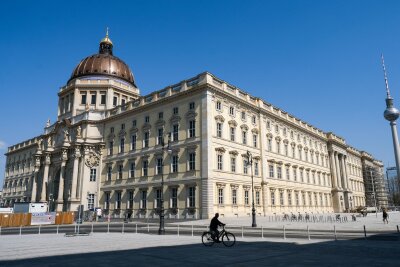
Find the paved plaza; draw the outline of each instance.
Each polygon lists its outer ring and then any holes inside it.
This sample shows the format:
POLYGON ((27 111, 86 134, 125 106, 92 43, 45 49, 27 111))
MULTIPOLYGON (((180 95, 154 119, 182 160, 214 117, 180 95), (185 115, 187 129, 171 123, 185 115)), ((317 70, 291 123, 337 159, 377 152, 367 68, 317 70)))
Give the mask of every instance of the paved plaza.
MULTIPOLYGON (((199 236, 177 235, 170 235, 160 236, 152 234, 132 233, 95 233, 87 236, 66 237, 62 234, 0 235, 0 266, 79 266, 84 264, 88 266, 174 266, 178 265, 187 266, 223 266, 227 265, 238 266, 247 266, 251 264, 285 266, 315 266, 319 265, 330 266, 344 265, 359 266, 398 266, 400 251, 400 239, 381 240, 365 239, 361 238, 352 240, 313 239, 309 240, 305 238, 297 239, 242 237, 238 234, 236 246, 229 248, 225 247, 221 244, 216 244, 212 247, 204 247, 199 236)), ((400 221, 400 213, 391 213, 389 225, 383 225, 380 213, 377 219, 373 213, 363 218, 357 218, 357 222, 337 223, 337 227, 345 227, 350 230, 365 226, 372 229, 393 229, 400 221)), ((269 217, 257 217, 259 226, 268 227, 279 227, 285 224, 294 228, 300 228, 307 224, 317 228, 327 227, 332 224, 326 222, 312 223, 278 221, 269 223, 269 217)), ((249 223, 249 218, 220 218, 229 225, 245 225, 249 223)), ((181 223, 179 224, 206 224, 208 220, 181 223)))

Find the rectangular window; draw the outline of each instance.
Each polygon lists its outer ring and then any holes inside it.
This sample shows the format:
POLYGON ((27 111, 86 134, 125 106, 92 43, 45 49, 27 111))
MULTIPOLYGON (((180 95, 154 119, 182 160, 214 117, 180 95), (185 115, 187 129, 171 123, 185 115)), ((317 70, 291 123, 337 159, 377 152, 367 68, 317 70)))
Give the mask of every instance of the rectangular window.
POLYGON ((105 209, 109 209, 110 207, 110 192, 105 192, 105 200, 104 207, 105 209))
POLYGON ((142 209, 146 209, 147 207, 147 190, 143 190, 142 192, 141 190, 141 194, 140 207, 142 209))
POLYGON ((195 137, 195 120, 191 120, 190 122, 189 120, 189 138, 191 138, 195 137))
POLYGON ((195 201, 195 187, 189 187, 189 197, 188 195, 189 201, 189 207, 194 207, 196 206, 195 201))
POLYGON ((296 191, 295 196, 296 206, 299 206, 300 205, 299 198, 299 193, 297 192, 296 191))
POLYGON ((90 181, 96 181, 96 172, 97 172, 96 168, 91 168, 90 171, 90 181))
POLYGON ((297 168, 293 168, 293 177, 294 181, 297 181, 297 168))
POLYGON ((253 146, 256 147, 257 147, 257 135, 253 135, 253 146))
POLYGON ((275 205, 275 191, 270 190, 272 191, 270 191, 271 195, 271 205, 275 205))
POLYGON ((121 179, 122 179, 123 173, 123 166, 121 163, 118 167, 118 178, 121 179))
POLYGON ((295 158, 295 148, 296 147, 292 146, 292 158, 295 158))
POLYGON ((248 173, 248 164, 247 160, 243 160, 243 173, 246 174, 248 173))
POLYGON ((278 141, 276 141, 276 151, 279 155, 281 153, 280 146, 280 142, 278 141))
POLYGON ((252 123, 255 124, 256 124, 256 116, 253 115, 252 118, 252 123))
POLYGON ((193 110, 195 107, 195 103, 194 102, 190 102, 189 105, 189 110, 193 110))
POLYGON ((107 180, 110 181, 111 181, 112 177, 112 166, 108 166, 107 173, 107 180))
POLYGON ((217 130, 216 134, 218 138, 221 138, 222 136, 222 124, 221 123, 217 123, 216 126, 217 126, 217 130))
POLYGON ((160 208, 161 206, 161 202, 162 194, 161 189, 157 189, 155 193, 156 193, 155 200, 156 198, 155 208, 160 208))
POLYGON ((81 98, 81 104, 86 104, 86 100, 87 96, 86 93, 82 93, 81 98))
POLYGON ((108 155, 113 155, 113 141, 111 141, 110 140, 109 145, 108 155))
POLYGON ((172 172, 174 173, 178 172, 178 155, 173 155, 172 158, 172 172))
POLYGON ((218 189, 218 204, 223 204, 224 202, 224 200, 223 189, 219 188, 221 189, 218 189))
POLYGON ((93 93, 91 95, 91 105, 95 105, 96 103, 96 95, 97 94, 93 93))
POLYGON ((129 209, 133 209, 134 193, 134 192, 135 191, 131 190, 129 191, 128 192, 128 197, 127 208, 129 209))
POLYGON ((93 210, 94 208, 94 194, 88 194, 88 208, 89 210, 93 210))
POLYGON ((218 170, 222 170, 223 166, 222 157, 222 155, 217 155, 217 168, 218 170))
POLYGON ((143 168, 143 176, 148 176, 148 160, 143 160, 143 164, 142 162, 143 166, 142 166, 143 168))
POLYGON ((172 141, 178 141, 178 134, 179 126, 178 124, 174 124, 173 127, 172 141))
POLYGON ((288 201, 288 205, 291 206, 292 206, 292 195, 291 191, 288 191, 287 193, 288 201))
POLYGON ((229 114, 233 116, 234 116, 234 107, 232 106, 230 106, 229 114))
POLYGON ((150 134, 148 131, 144 133, 143 147, 148 148, 149 146, 149 138, 150 134))
POLYGON ((121 130, 125 130, 125 123, 122 123, 121 126, 121 130))
POLYGON ((195 170, 195 162, 196 154, 194 153, 190 153, 189 156, 189 170, 195 170))
POLYGON ((135 134, 131 136, 131 150, 136 150, 137 136, 136 134, 135 134))
POLYGON ((130 165, 130 173, 129 171, 130 176, 128 177, 133 178, 135 177, 135 169, 136 165, 135 167, 135 162, 131 162, 130 165))
POLYGON ((173 110, 173 114, 175 114, 175 115, 179 113, 179 111, 178 107, 174 107, 173 110))
POLYGON ((235 141, 235 128, 234 127, 230 127, 230 139, 231 141, 235 141))
POLYGON ((245 205, 249 205, 249 192, 250 191, 246 190, 244 192, 244 201, 245 205))
POLYGON ((284 194, 282 190, 280 193, 280 205, 283 206, 284 206, 284 194))
POLYGON ((120 153, 124 153, 125 141, 124 137, 123 139, 122 137, 120 140, 120 153))
POLYGON ((122 192, 120 191, 118 191, 116 195, 116 202, 115 209, 121 209, 121 200, 122 192))
POLYGON ((255 162, 254 165, 254 175, 257 176, 259 175, 259 166, 258 162, 255 162))
POLYGON ((104 105, 106 104, 106 94, 101 94, 101 104, 104 105))
POLYGON ((260 205, 260 191, 256 191, 255 194, 256 205, 260 205))
POLYGON ((132 123, 132 127, 136 127, 137 125, 137 120, 133 120, 132 123))
POLYGON ((171 191, 171 207, 173 208, 177 208, 177 188, 172 188, 171 191))
POLYGON ((221 103, 222 102, 218 101, 216 103, 216 110, 219 110, 220 112, 221 108, 221 103))
POLYGON ((150 121, 150 117, 149 116, 145 116, 145 123, 149 123, 150 121))
POLYGON ((274 166, 273 165, 269 165, 269 177, 272 178, 274 177, 274 166))
POLYGON ((119 97, 115 96, 113 98, 113 105, 114 107, 118 105, 118 98, 119 97))
POLYGON ((290 180, 290 171, 289 167, 286 167, 286 179, 289 180, 290 180))
POLYGON ((244 110, 243 112, 242 110, 241 115, 242 120, 245 120, 246 118, 246 114, 244 110))
POLYGON ((278 179, 282 179, 282 168, 283 167, 279 166, 277 168, 277 177, 278 179))
POLYGON ((301 182, 304 182, 304 172, 301 168, 300 173, 300 178, 301 182))
POLYGON ((272 139, 268 139, 267 142, 267 151, 271 152, 272 150, 272 139))
POLYGON ((233 158, 232 156, 231 161, 231 172, 236 172, 236 158, 233 158))
POLYGON ((242 142, 243 144, 247 144, 247 133, 248 132, 244 131, 242 133, 242 142))
POLYGON ((162 169, 163 159, 161 158, 157 158, 156 161, 156 174, 162 174, 162 169))
POLYGON ((236 189, 232 189, 232 204, 235 205, 237 204, 237 190, 236 189))
POLYGON ((158 131, 157 139, 157 143, 158 145, 162 145, 163 141, 164 130, 163 128, 159 128, 158 131))
POLYGON ((285 144, 284 147, 285 152, 284 150, 285 153, 285 156, 288 156, 288 144, 285 144))
POLYGON ((163 112, 159 112, 158 114, 158 118, 161 119, 163 119, 163 112))
POLYGON ((125 105, 126 101, 126 99, 124 97, 121 101, 121 105, 125 105))

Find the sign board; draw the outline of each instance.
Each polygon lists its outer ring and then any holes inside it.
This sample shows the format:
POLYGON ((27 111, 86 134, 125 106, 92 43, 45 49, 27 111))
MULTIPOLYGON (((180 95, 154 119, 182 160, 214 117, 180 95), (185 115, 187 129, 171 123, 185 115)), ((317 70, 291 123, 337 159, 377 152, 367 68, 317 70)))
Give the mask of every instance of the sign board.
POLYGON ((55 224, 56 213, 54 212, 40 212, 38 213, 32 213, 31 224, 32 225, 42 225, 51 224, 55 224))
POLYGON ((8 214, 13 213, 13 208, 0 208, 0 214, 8 214))

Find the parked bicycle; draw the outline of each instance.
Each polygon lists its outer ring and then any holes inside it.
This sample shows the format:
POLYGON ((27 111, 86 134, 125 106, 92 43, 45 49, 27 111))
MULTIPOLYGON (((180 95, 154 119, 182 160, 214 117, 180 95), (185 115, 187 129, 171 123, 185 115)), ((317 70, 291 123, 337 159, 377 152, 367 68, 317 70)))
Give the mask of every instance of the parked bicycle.
POLYGON ((206 246, 211 246, 215 244, 217 239, 221 239, 223 244, 228 247, 230 247, 234 245, 236 241, 235 235, 232 233, 226 231, 225 229, 225 225, 224 224, 223 228, 222 232, 221 230, 218 236, 214 236, 214 235, 211 231, 207 231, 202 234, 202 243, 206 246))

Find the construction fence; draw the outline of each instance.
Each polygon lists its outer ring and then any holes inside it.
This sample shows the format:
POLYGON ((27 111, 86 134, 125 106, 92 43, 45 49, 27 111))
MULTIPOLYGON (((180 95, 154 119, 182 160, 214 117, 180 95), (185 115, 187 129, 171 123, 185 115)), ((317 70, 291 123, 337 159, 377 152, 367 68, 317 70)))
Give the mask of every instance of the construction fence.
POLYGON ((4 214, 0 214, 0 227, 13 227, 26 226, 42 224, 53 224, 59 225, 64 224, 72 224, 74 220, 74 212, 58 212, 53 214, 49 213, 44 213, 39 216, 47 218, 47 223, 44 221, 41 223, 31 219, 33 216, 35 220, 38 217, 37 214, 27 213, 4 214))

